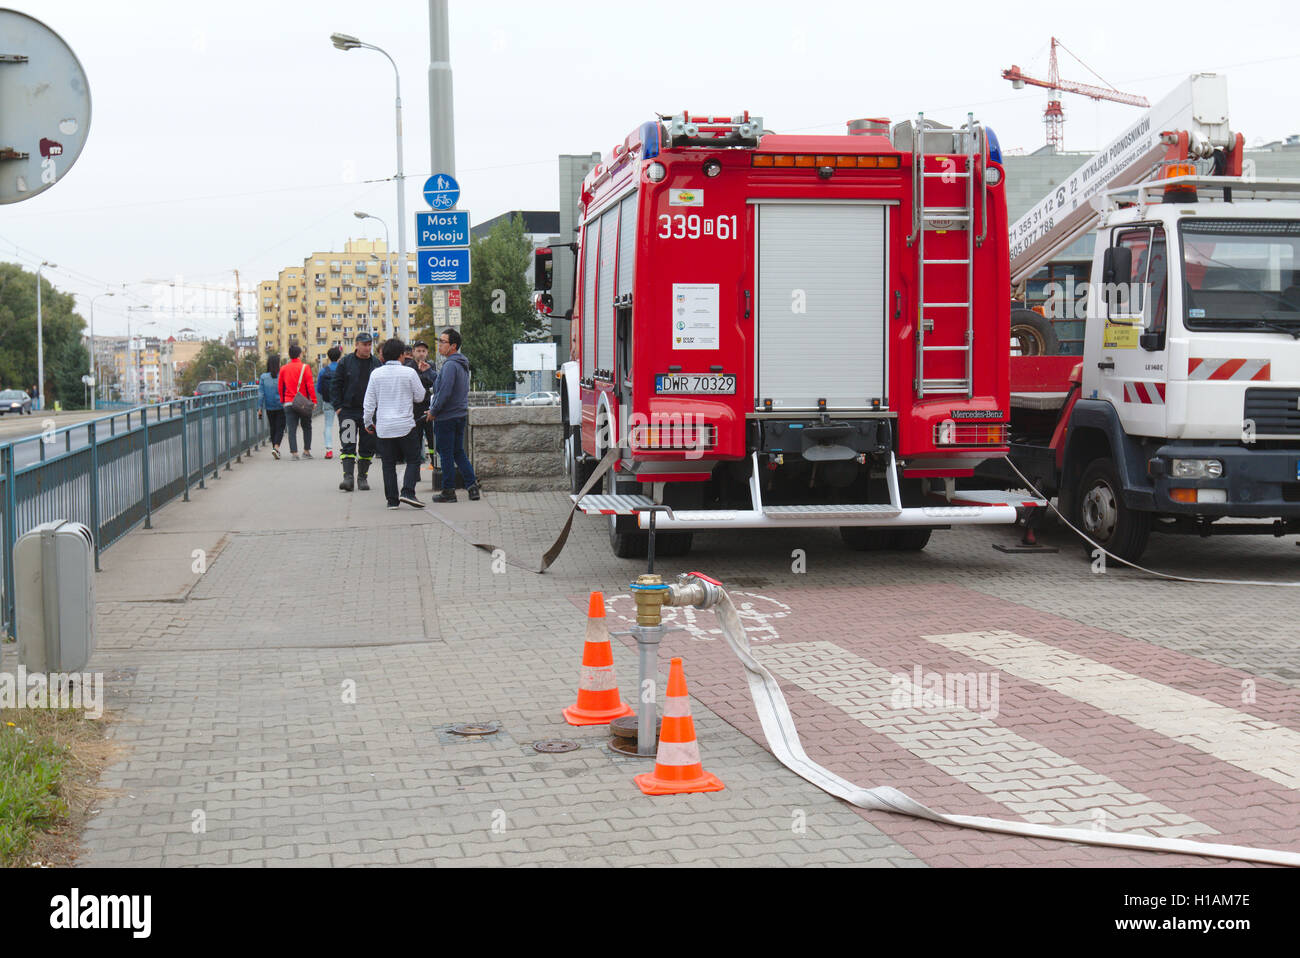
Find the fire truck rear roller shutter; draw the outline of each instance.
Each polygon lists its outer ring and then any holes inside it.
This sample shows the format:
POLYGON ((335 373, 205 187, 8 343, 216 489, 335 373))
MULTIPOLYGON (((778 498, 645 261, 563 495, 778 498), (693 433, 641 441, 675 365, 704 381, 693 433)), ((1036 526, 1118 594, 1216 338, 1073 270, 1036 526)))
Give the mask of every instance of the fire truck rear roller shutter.
POLYGON ((762 407, 778 411, 817 410, 821 398, 832 411, 872 409, 872 398, 885 397, 885 284, 887 211, 884 206, 855 203, 766 203, 759 203, 759 372, 756 397, 762 407))

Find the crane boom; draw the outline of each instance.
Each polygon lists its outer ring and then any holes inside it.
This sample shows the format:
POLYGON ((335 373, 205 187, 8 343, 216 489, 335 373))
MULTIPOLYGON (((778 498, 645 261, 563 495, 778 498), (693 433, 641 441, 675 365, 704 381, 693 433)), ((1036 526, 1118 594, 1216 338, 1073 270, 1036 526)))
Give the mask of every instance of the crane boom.
POLYGON ((1195 73, 1065 179, 1009 227, 1011 280, 1014 287, 1093 228, 1100 214, 1089 201, 1108 189, 1131 185, 1157 174, 1162 162, 1169 159, 1205 159, 1222 150, 1229 164, 1220 172, 1241 174, 1242 136, 1229 130, 1226 75, 1195 73))
POLYGON ((1017 65, 1002 72, 1003 78, 1011 81, 1048 89, 1074 93, 1086 96, 1096 100, 1107 100, 1137 106, 1147 107, 1151 104, 1146 97, 1134 94, 1130 94, 1104 87, 1064 80, 1053 82, 1036 78, 1023 73, 1017 65))

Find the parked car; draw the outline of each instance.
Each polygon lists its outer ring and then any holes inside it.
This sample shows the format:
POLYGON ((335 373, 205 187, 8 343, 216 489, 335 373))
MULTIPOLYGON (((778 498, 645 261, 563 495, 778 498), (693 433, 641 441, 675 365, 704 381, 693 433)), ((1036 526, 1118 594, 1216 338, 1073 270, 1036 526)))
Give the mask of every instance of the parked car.
POLYGON ((231 387, 225 381, 203 381, 198 383, 193 395, 199 396, 230 391, 231 387))
POLYGON ((21 413, 32 414, 32 399, 27 393, 21 390, 12 389, 0 391, 0 415, 7 413, 21 413))
POLYGON ((522 397, 518 397, 510 401, 512 405, 537 406, 541 406, 560 405, 560 397, 558 393, 547 391, 537 391, 522 397))

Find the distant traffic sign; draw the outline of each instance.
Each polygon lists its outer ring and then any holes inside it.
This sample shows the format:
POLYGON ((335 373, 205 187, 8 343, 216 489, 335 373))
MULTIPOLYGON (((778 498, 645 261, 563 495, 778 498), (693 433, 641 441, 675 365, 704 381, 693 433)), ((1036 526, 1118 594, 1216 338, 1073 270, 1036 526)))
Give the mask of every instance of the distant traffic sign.
POLYGON ((418 285, 467 285, 471 282, 470 273, 470 253, 469 249, 420 249, 417 259, 418 285))
POLYGON ((470 224, 468 211, 449 211, 445 212, 416 212, 417 248, 427 248, 467 247, 470 242, 470 224))
POLYGON ((424 188, 424 194, 426 201, 434 211, 446 211, 454 208, 459 199, 460 193, 460 188, 456 180, 448 174, 436 173, 426 181, 424 188))

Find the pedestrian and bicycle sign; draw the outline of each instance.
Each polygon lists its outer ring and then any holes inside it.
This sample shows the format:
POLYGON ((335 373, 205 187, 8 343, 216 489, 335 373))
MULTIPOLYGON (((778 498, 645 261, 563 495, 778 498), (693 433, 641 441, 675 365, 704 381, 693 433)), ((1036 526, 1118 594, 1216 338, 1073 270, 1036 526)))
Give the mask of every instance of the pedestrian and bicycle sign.
POLYGON ((469 211, 449 211, 447 212, 417 212, 416 217, 417 247, 422 249, 468 247, 470 242, 469 211))
POLYGON ((460 188, 456 180, 448 174, 434 173, 426 182, 424 186, 424 195, 427 203, 436 211, 446 211, 454 208, 459 199, 460 193, 460 188))
POLYGON ((468 211, 453 210, 460 197, 460 187, 454 178, 447 174, 436 173, 425 182, 424 193, 426 200, 432 208, 432 212, 416 212, 417 249, 417 283, 423 286, 460 286, 470 284, 470 215, 468 211))
POLYGON ((450 249, 422 249, 417 253, 417 280, 419 285, 468 285, 471 281, 470 249, 466 248, 450 249))

